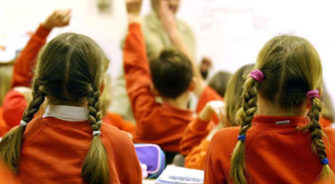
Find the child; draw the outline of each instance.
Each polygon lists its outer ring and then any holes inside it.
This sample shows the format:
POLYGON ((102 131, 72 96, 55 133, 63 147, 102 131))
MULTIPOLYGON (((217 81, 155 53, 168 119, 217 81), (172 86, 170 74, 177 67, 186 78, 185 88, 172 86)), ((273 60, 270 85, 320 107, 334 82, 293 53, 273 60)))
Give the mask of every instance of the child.
POLYGON ((207 153, 209 143, 215 133, 219 130, 225 127, 233 126, 237 126, 238 124, 235 119, 235 115, 237 111, 241 106, 241 96, 243 89, 242 87, 245 80, 245 74, 249 72, 254 65, 250 64, 242 67, 229 79, 224 99, 225 99, 225 106, 222 101, 214 101, 208 102, 203 110, 199 113, 198 117, 189 124, 186 129, 180 143, 180 149, 181 153, 185 155, 185 167, 189 168, 200 169, 204 169, 205 164, 205 160, 207 153), (221 122, 217 126, 211 121, 210 121, 213 114, 218 114, 218 116, 221 116, 221 122))
POLYGON ((24 113, 23 118, 19 125, 4 136, 0 143, 0 155, 2 160, 16 173, 18 178, 25 183, 45 183, 51 181, 55 183, 135 183, 141 183, 141 169, 132 142, 128 136, 113 126, 103 123, 99 101, 100 92, 103 88, 103 78, 108 62, 102 50, 93 40, 86 36, 72 33, 66 33, 56 37, 48 43, 39 55, 32 87, 32 99, 24 113), (46 98, 48 102, 44 115, 32 119, 46 98))
MULTIPOLYGON (((4 116, 4 120, 6 121, 8 129, 18 125, 22 117, 24 110, 27 106, 27 102, 31 99, 31 82, 33 75, 33 69, 35 65, 36 58, 40 50, 45 43, 48 35, 53 28, 67 26, 69 23, 71 16, 71 10, 56 10, 38 27, 35 33, 34 33, 24 49, 19 56, 15 64, 14 69, 12 83, 12 90, 9 91, 5 98, 3 108, 4 116)), ((109 94, 112 89, 110 89, 110 80, 108 74, 105 74, 105 89, 101 95, 101 106, 104 122, 111 124, 117 127, 122 130, 132 133, 136 127, 131 123, 126 121, 120 116, 116 114, 109 112, 108 111, 109 106, 111 99, 109 94)))
POLYGON ((208 85, 209 86, 217 92, 220 96, 224 96, 227 89, 227 85, 230 78, 232 74, 229 72, 223 71, 219 71, 209 80, 208 85))
POLYGON ((160 145, 167 155, 167 163, 171 162, 173 157, 179 150, 179 142, 188 123, 193 119, 191 111, 186 108, 189 101, 189 95, 194 88, 197 88, 193 80, 193 68, 197 68, 193 66, 190 60, 182 53, 176 50, 164 50, 159 57, 150 62, 150 71, 149 69, 144 40, 139 22, 139 14, 141 7, 141 0, 128 0, 127 7, 129 23, 129 31, 125 41, 124 54, 124 65, 127 91, 131 102, 132 108, 136 121, 136 129, 133 140, 138 143, 152 143, 160 145), (155 94, 159 94, 163 100, 163 104, 155 102, 155 94))
POLYGON ((242 106, 237 115, 237 120, 241 124, 241 128, 236 127, 226 128, 215 134, 209 147, 205 170, 205 183, 215 184, 221 183, 315 183, 319 177, 323 179, 334 174, 331 167, 335 162, 335 130, 321 128, 318 122, 320 110, 320 92, 322 80, 322 72, 321 61, 315 48, 305 39, 296 36, 280 35, 267 42, 260 52, 257 59, 255 69, 245 83, 242 98, 242 106))

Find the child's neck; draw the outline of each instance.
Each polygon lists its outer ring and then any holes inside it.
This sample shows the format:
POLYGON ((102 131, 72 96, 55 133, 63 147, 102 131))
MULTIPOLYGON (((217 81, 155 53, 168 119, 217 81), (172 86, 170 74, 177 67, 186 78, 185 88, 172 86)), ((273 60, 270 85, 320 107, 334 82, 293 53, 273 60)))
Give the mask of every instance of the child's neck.
POLYGON ((188 109, 189 97, 189 92, 186 92, 174 99, 172 98, 166 98, 164 97, 162 98, 164 102, 176 107, 180 109, 184 109, 184 110, 188 109))

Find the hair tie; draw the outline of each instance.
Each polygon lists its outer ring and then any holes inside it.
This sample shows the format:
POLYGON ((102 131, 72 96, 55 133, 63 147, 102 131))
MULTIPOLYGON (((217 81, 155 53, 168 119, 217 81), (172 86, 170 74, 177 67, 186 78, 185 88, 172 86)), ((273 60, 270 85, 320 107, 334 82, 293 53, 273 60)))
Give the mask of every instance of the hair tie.
POLYGON ((321 160, 321 164, 324 165, 328 165, 329 163, 329 162, 328 158, 325 158, 321 160))
POLYGON ((264 75, 262 71, 257 69, 255 70, 254 70, 250 73, 250 77, 259 82, 262 82, 264 78, 264 75))
POLYGON ((26 127, 28 123, 23 120, 20 121, 20 126, 26 127))
POLYGON ((93 131, 92 135, 94 136, 102 134, 101 133, 101 131, 99 130, 95 131, 93 131))
POLYGON ((312 90, 308 92, 307 93, 307 97, 310 99, 316 98, 320 98, 319 90, 317 89, 313 90, 312 90))
POLYGON ((245 142, 246 136, 247 135, 239 135, 238 137, 238 141, 239 140, 243 142, 245 142))

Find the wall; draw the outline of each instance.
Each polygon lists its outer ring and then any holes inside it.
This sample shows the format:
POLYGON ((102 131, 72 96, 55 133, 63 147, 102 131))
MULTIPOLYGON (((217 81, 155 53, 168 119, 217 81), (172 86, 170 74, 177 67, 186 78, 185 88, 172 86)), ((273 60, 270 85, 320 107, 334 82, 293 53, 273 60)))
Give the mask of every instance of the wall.
MULTIPOLYGON (((332 0, 326 0, 321 1, 291 0, 273 1, 265 0, 183 0, 178 16, 189 23, 193 27, 197 40, 198 60, 205 55, 212 58, 215 66, 214 71, 221 69, 234 71, 244 64, 254 62, 258 52, 265 42, 274 36, 282 33, 300 35, 311 41, 319 52, 323 65, 325 82, 331 94, 335 92, 335 83, 331 82, 335 76, 333 72, 335 57, 334 53, 335 49, 335 24, 332 24, 335 13, 332 8, 332 0)), ((122 59, 122 54, 119 48, 119 43, 125 32, 127 23, 125 13, 124 0, 113 0, 112 9, 108 14, 99 14, 96 7, 96 0, 0 0, 0 34, 22 35, 27 31, 33 31, 40 21, 44 20, 49 13, 58 8, 73 8, 73 18, 69 28, 53 31, 51 37, 65 31, 73 31, 89 35, 97 41, 104 49, 112 61, 110 72, 114 78, 119 73, 122 59)), ((143 14, 149 11, 149 0, 144 0, 143 14)))

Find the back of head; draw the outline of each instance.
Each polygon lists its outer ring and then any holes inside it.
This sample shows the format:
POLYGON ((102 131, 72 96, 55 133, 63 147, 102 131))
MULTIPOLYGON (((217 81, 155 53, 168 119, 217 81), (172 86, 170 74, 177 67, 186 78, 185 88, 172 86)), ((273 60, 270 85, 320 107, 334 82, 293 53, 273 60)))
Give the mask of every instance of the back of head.
POLYGON ((231 76, 231 73, 224 71, 219 71, 211 78, 208 84, 211 88, 215 90, 220 96, 224 96, 226 91, 228 82, 231 76))
POLYGON ((159 56, 151 61, 150 62, 150 69, 153 82, 154 86, 163 97, 172 98, 176 98, 188 90, 193 77, 192 65, 189 59, 183 54, 179 51, 171 49, 163 50, 159 56))
MULTIPOLYGON (((257 93, 265 99, 281 109, 288 114, 293 113, 299 114, 307 98, 307 93, 312 91, 321 90, 322 74, 321 62, 318 54, 313 45, 303 38, 295 36, 281 35, 274 38, 267 42, 258 55, 257 62, 254 69, 256 69, 246 81, 244 85, 244 90, 242 96, 242 106, 237 115, 241 126, 239 140, 234 149, 231 161, 231 176, 235 183, 246 183, 244 175, 244 155, 245 149, 244 142, 246 138, 246 132, 251 126, 251 122, 257 109, 257 93)), ((306 128, 311 131, 312 145, 313 150, 316 154, 323 162, 322 178, 333 174, 326 162, 327 158, 322 140, 322 135, 321 128, 318 122, 320 110, 320 101, 317 94, 311 97, 312 107, 310 114, 311 124, 306 128)))
MULTIPOLYGON (((106 57, 101 49, 93 40, 86 36, 72 33, 66 33, 58 36, 52 40, 44 47, 39 56, 35 72, 33 83, 33 98, 24 113, 22 124, 4 137, 0 144, 0 153, 2 158, 10 168, 17 172, 19 163, 22 138, 26 125, 33 117, 43 102, 45 97, 48 97, 50 103, 57 104, 80 106, 84 105, 87 100, 89 110, 88 119, 94 132, 99 132, 101 125, 101 115, 99 99, 99 90, 107 63, 106 57)), ((106 153, 105 149, 100 139, 99 134, 93 134, 93 140, 89 151, 83 163, 82 173, 83 179, 90 183, 107 183, 109 179, 109 171, 106 153)))
POLYGON ((247 64, 249 65, 245 65, 235 72, 230 78, 227 85, 227 89, 225 93, 224 100, 226 105, 225 106, 225 112, 226 116, 225 116, 230 126, 235 126, 239 125, 235 118, 237 111, 241 108, 242 100, 241 96, 243 91, 243 85, 248 75, 254 66, 254 64, 247 64))

